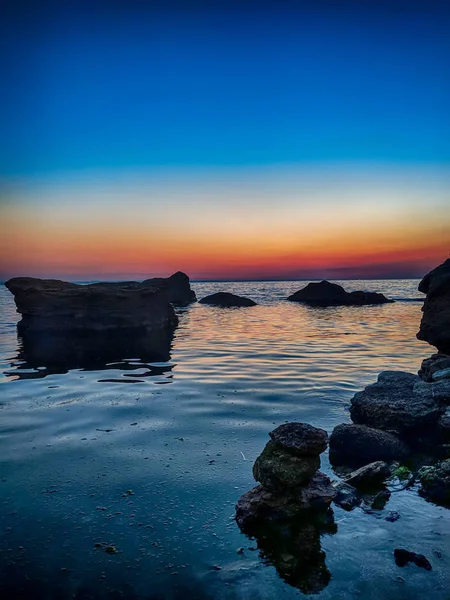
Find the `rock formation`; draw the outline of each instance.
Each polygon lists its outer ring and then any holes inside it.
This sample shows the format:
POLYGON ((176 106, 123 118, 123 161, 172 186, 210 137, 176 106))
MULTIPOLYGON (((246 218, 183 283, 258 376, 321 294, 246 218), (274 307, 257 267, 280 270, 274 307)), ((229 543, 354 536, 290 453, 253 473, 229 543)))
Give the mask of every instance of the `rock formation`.
POLYGON ((154 278, 146 280, 142 283, 145 285, 151 285, 161 289, 167 289, 169 301, 175 306, 186 306, 191 303, 196 301, 196 297, 195 292, 191 289, 189 277, 184 273, 179 271, 167 278, 154 278))
POLYGON ((382 294, 373 292, 357 291, 348 293, 342 286, 325 281, 310 283, 305 287, 286 298, 290 301, 304 303, 313 306, 325 307, 334 306, 350 306, 375 305, 395 302, 388 299, 382 294))
POLYGON ((200 303, 222 307, 246 307, 255 306, 257 303, 250 299, 230 293, 224 292, 220 292, 207 296, 203 298, 199 301, 200 303))
POLYGON ((418 473, 418 478, 421 484, 421 491, 423 495, 440 504, 450 506, 450 459, 447 459, 433 466, 424 466, 418 473))
POLYGON ((423 308, 423 314, 419 331, 417 335, 418 339, 425 341, 437 348, 440 353, 446 354, 450 354, 450 258, 426 275, 419 284, 419 291, 423 292, 426 296, 423 308))
POLYGON ((261 455, 256 459, 253 469, 254 478, 261 483, 240 498, 236 507, 236 519, 240 527, 244 528, 252 523, 269 519, 290 518, 306 510, 322 510, 328 508, 334 495, 334 490, 328 477, 318 471, 320 464, 319 454, 327 447, 327 433, 323 430, 301 423, 290 423, 280 426, 270 434, 272 440, 268 442, 261 455))
POLYGON ((168 291, 165 286, 159 287, 152 283, 123 282, 117 283, 101 283, 82 285, 56 280, 46 280, 34 278, 19 277, 11 279, 4 284, 14 295, 17 311, 23 316, 18 325, 18 331, 21 336, 31 335, 96 334, 111 331, 134 334, 168 328, 172 329, 177 325, 178 319, 169 301, 168 291))

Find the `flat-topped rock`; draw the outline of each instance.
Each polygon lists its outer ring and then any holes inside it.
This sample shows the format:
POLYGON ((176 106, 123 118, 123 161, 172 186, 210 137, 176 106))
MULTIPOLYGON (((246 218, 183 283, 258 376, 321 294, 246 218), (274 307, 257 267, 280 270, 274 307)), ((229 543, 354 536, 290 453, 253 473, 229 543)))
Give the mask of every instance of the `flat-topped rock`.
POLYGON ((318 455, 326 450, 328 442, 328 436, 326 431, 322 429, 314 427, 306 423, 298 422, 291 422, 279 426, 269 434, 272 440, 278 445, 293 454, 301 456, 310 456, 318 455))
POLYGON ((363 425, 351 424, 339 424, 333 431, 330 437, 330 460, 333 464, 346 465, 357 467, 381 460, 383 461, 404 460, 410 453, 409 447, 398 437, 391 433, 363 425))
POLYGON ((415 374, 393 371, 380 373, 377 382, 368 386, 352 398, 350 411, 352 422, 388 431, 395 431, 401 435, 412 437, 417 433, 423 434, 436 428, 438 420, 445 408, 433 394, 433 384, 429 384, 423 381, 415 374))
POLYGON ((360 468, 346 476, 344 480, 346 484, 350 485, 357 488, 362 487, 368 487, 379 484, 386 480, 391 474, 391 470, 388 464, 383 461, 376 461, 360 468))
POLYGON ((169 301, 176 306, 186 306, 191 303, 196 301, 196 293, 191 289, 189 277, 184 272, 179 271, 167 278, 154 278, 143 281, 143 284, 148 285, 152 285, 161 288, 167 289, 169 301))
POLYGON ((441 353, 450 354, 450 259, 447 260, 429 273, 423 278, 419 285, 419 291, 427 295, 422 309, 423 314, 417 338, 427 342, 437 348, 441 353))
POLYGON ((210 305, 222 307, 248 307, 255 306, 256 302, 248 298, 236 295, 231 293, 225 292, 220 292, 207 296, 203 298, 199 301, 200 303, 210 305))
POLYGON ((138 333, 165 328, 174 328, 177 324, 178 320, 172 307, 169 302, 168 290, 166 286, 160 287, 153 283, 124 282, 116 283, 99 283, 82 285, 50 279, 20 277, 8 280, 5 285, 13 294, 18 312, 23 316, 18 325, 20 335, 77 333, 91 333, 119 330, 123 332, 138 333))
POLYGON ((363 291, 348 292, 340 285, 323 280, 324 281, 310 283, 287 298, 290 301, 304 303, 313 306, 327 307, 328 306, 351 306, 374 305, 389 303, 393 302, 380 293, 363 291))

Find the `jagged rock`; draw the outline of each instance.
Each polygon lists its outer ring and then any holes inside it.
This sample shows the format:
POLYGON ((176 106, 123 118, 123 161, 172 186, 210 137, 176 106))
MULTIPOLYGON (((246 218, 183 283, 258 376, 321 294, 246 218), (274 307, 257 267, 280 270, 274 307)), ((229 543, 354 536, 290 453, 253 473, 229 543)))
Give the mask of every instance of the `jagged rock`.
POLYGON ((427 382, 431 382, 436 380, 433 376, 440 371, 444 370, 445 371, 450 369, 450 355, 438 353, 434 354, 428 358, 423 360, 421 367, 418 373, 419 377, 427 382))
POLYGON ((306 423, 295 422, 291 422, 286 424, 281 425, 268 434, 272 440, 278 445, 284 448, 291 453, 300 456, 310 456, 318 455, 326 450, 328 441, 328 436, 326 431, 312 426, 306 423))
POLYGON ((418 566, 425 569, 429 571, 432 570, 432 567, 428 560, 424 555, 409 551, 405 549, 394 549, 394 556, 397 566, 403 567, 412 562, 418 566))
POLYGON ((427 295, 423 307, 423 314, 417 338, 427 342, 437 348, 439 352, 446 354, 450 354, 450 258, 444 262, 425 276, 420 283, 418 290, 427 295))
POLYGON ((11 279, 4 284, 13 293, 18 312, 23 316, 18 325, 19 335, 58 335, 70 333, 81 334, 103 333, 107 331, 118 331, 136 334, 166 328, 174 328, 178 320, 169 301, 167 288, 148 283, 127 282, 80 285, 57 280, 21 277, 11 279))
POLYGON ((421 484, 421 492, 427 497, 439 504, 450 505, 450 459, 447 459, 433 466, 426 466, 421 468, 418 473, 417 476, 421 484))
POLYGON ((347 484, 357 488, 362 487, 370 487, 376 485, 378 485, 387 479, 391 474, 391 470, 388 464, 383 461, 377 461, 362 467, 346 476, 344 481, 347 484))
POLYGON ((396 436, 390 433, 362 425, 348 424, 341 424, 334 429, 330 437, 330 461, 335 464, 349 465, 356 467, 362 466, 378 460, 391 461, 396 459, 401 460, 405 459, 408 455, 410 451, 407 445, 396 436))
POLYGON ((257 303, 250 299, 230 293, 224 292, 220 292, 207 296, 203 298, 199 301, 200 303, 222 307, 248 307, 255 306, 257 303))
POLYGON ((184 273, 179 271, 167 278, 154 278, 146 280, 142 283, 145 285, 153 285, 159 288, 164 288, 168 290, 169 301, 176 306, 186 306, 191 303, 196 301, 196 297, 195 292, 191 289, 189 277, 184 273))
POLYGON ((329 507, 336 493, 329 478, 321 472, 317 472, 308 483, 293 490, 289 490, 284 492, 268 490, 259 485, 242 495, 236 506, 236 520, 239 526, 244 529, 260 521, 269 520, 290 519, 305 511, 322 511, 329 507))
POLYGON ((324 280, 320 282, 309 283, 306 287, 299 290, 286 299, 290 301, 304 303, 313 306, 319 306, 323 307, 330 306, 355 306, 390 303, 393 302, 380 293, 360 291, 350 292, 346 292, 342 286, 324 280))
MULTIPOLYGON (((383 510, 386 504, 391 496, 391 492, 388 490, 380 490, 375 496, 371 498, 370 502, 370 506, 372 510, 383 510)), ((386 520, 390 520, 387 517, 386 520)))
POLYGON ((431 385, 424 382, 416 375, 404 372, 388 371, 379 374, 377 382, 368 386, 352 398, 350 412, 353 422, 388 431, 395 431, 413 440, 417 432, 425 433, 437 429, 437 422, 444 410, 440 402, 434 397, 431 385))
POLYGON ((350 511, 361 504, 362 500, 362 496, 356 488, 344 482, 340 482, 335 486, 336 494, 333 500, 334 503, 342 508, 347 511, 350 511))
POLYGON ((320 467, 320 456, 298 456, 290 453, 273 441, 269 441, 263 451, 256 460, 253 467, 253 475, 256 481, 260 482, 265 488, 273 490, 283 490, 287 488, 295 488, 311 479, 314 474, 320 467))

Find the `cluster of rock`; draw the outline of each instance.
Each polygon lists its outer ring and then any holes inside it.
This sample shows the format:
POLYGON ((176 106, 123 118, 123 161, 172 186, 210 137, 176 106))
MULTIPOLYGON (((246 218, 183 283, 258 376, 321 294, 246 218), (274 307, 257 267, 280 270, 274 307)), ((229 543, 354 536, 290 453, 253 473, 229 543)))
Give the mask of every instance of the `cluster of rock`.
POLYGON ((347 292, 342 286, 323 280, 324 281, 310 283, 305 287, 289 296, 287 300, 306 304, 312 306, 326 307, 333 306, 351 306, 376 305, 395 302, 387 298, 381 293, 362 291, 347 292))
POLYGON ((264 555, 272 561, 283 578, 306 593, 318 592, 327 585, 330 575, 325 565, 325 556, 320 545, 320 534, 325 531, 332 533, 336 531, 330 506, 336 492, 329 478, 320 471, 320 454, 327 449, 328 436, 325 431, 304 423, 288 423, 278 427, 269 434, 271 439, 253 465, 253 476, 260 484, 240 497, 236 506, 236 520, 242 531, 254 537, 264 555))
POLYGON ((439 352, 424 360, 418 375, 405 372, 388 371, 380 373, 377 381, 354 395, 351 401, 350 414, 353 424, 337 425, 330 437, 330 460, 335 464, 341 465, 362 466, 374 461, 404 461, 418 453, 427 454, 431 463, 439 459, 444 460, 420 469, 415 475, 422 485, 422 493, 432 499, 445 504, 450 504, 450 424, 450 356, 444 352, 450 350, 450 259, 432 271, 422 281, 418 289, 428 294, 423 309, 423 315, 418 338, 435 345, 439 352))

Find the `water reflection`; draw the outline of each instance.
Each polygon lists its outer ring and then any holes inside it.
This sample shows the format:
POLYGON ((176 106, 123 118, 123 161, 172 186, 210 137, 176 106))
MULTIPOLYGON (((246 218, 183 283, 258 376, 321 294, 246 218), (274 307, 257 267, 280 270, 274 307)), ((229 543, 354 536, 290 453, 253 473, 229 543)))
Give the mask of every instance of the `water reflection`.
POLYGON ((316 594, 323 590, 328 584, 331 578, 331 574, 326 565, 325 561, 326 555, 321 546, 320 538, 322 534, 333 534, 337 532, 337 528, 332 509, 328 509, 326 512, 282 521, 264 521, 245 529, 244 533, 255 538, 258 547, 261 555, 269 564, 273 564, 281 578, 292 586, 297 588, 305 594, 316 594))
POLYGON ((15 368, 5 374, 20 379, 41 378, 54 373, 65 374, 71 369, 96 370, 110 370, 129 371, 122 374, 123 379, 104 379, 103 381, 135 382, 144 380, 149 377, 167 375, 175 365, 167 363, 171 357, 171 349, 173 337, 173 330, 161 330, 153 332, 147 332, 139 335, 114 332, 78 335, 69 334, 47 335, 23 335, 18 337, 18 354, 10 366, 15 368))

